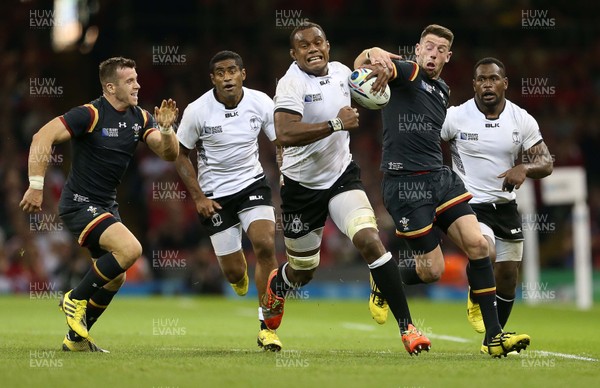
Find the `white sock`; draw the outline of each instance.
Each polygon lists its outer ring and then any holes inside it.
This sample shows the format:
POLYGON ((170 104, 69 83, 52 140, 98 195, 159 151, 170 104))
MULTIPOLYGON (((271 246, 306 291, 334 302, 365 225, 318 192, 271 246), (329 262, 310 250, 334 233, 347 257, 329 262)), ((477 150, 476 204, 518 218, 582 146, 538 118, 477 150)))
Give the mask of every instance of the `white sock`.
POLYGON ((392 259, 392 256, 390 252, 386 252, 386 253, 372 263, 367 265, 370 269, 374 269, 380 267, 384 265, 391 259, 392 259))

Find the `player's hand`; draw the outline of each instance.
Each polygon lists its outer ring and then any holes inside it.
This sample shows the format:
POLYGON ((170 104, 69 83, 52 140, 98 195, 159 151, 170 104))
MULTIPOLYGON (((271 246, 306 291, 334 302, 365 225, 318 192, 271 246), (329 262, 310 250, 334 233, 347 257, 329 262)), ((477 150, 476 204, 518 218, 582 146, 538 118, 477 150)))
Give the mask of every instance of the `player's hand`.
POLYGON ((206 197, 196 201, 196 207, 198 214, 204 218, 209 218, 213 216, 217 211, 222 209, 221 205, 217 202, 206 197))
POLYGON ((154 114, 156 120, 159 126, 165 128, 169 128, 176 122, 179 112, 175 101, 171 99, 167 100, 163 100, 160 107, 155 107, 154 114))
POLYGON ((41 207, 43 199, 43 190, 37 190, 30 188, 28 188, 24 195, 22 200, 19 205, 22 210, 28 213, 40 212, 42 209, 41 207))
POLYGON ((511 192, 515 189, 519 189, 521 185, 525 180, 527 171, 525 165, 521 164, 506 171, 499 175, 498 174, 498 178, 504 178, 502 185, 502 190, 505 191, 511 192))
POLYGON ((376 93, 378 92, 383 93, 388 82, 393 74, 393 67, 395 66, 392 61, 394 59, 402 59, 402 56, 389 52, 378 47, 370 48, 369 54, 370 58, 370 65, 363 66, 374 71, 365 78, 369 79, 373 77, 377 77, 377 79, 373 85, 371 92, 376 93))
POLYGON ((357 109, 347 106, 340 109, 338 113, 337 117, 341 119, 345 130, 353 129, 358 127, 359 123, 359 114, 357 109))

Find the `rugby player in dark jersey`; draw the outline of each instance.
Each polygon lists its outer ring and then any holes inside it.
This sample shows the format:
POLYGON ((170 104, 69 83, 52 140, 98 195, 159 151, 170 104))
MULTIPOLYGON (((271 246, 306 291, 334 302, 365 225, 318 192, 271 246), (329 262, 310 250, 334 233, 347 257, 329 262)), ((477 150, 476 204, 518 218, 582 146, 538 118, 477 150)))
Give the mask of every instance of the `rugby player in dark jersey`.
MULTIPOLYGON (((495 284, 492 264, 489 257, 487 240, 482 235, 477 219, 468 203, 472 197, 458 176, 443 163, 440 141, 440 134, 449 100, 449 88, 440 77, 443 67, 450 59, 453 34, 449 29, 438 25, 430 25, 425 28, 415 49, 416 62, 399 60, 397 56, 376 47, 364 50, 355 60, 355 68, 367 65, 374 70, 372 76, 378 77, 372 89, 377 93, 388 83, 391 90, 391 99, 382 112, 383 130, 383 149, 381 169, 384 173, 382 189, 385 206, 395 222, 397 236, 403 239, 412 251, 415 261, 413 266, 400 265, 403 280, 406 284, 429 283, 438 280, 444 269, 444 260, 438 237, 433 230, 434 224, 446 233, 468 256, 467 275, 474 302, 480 305, 486 330, 488 353, 494 357, 506 356, 509 352, 526 348, 530 341, 529 336, 503 332, 499 322, 495 302, 495 284), (392 66, 387 65, 392 58, 392 66)), ((375 289, 371 300, 381 298, 375 289)))
POLYGON ((77 286, 63 295, 60 305, 70 329, 63 342, 63 351, 105 351, 96 345, 87 332, 107 307, 125 280, 125 271, 135 263, 142 253, 142 247, 134 235, 121 223, 116 200, 116 190, 139 142, 145 142, 161 159, 174 162, 178 155, 178 144, 172 125, 179 114, 174 100, 162 101, 160 108, 156 107, 154 113, 157 123, 151 114, 138 106, 138 92, 140 88, 133 60, 115 56, 103 62, 99 65, 99 74, 103 95, 90 103, 74 108, 44 125, 33 137, 30 149, 28 172, 30 184, 19 206, 26 212, 38 212, 42 210, 44 177, 53 145, 72 140, 73 159, 68 177, 59 201, 59 214, 65 225, 78 241, 80 245, 88 248, 93 259, 92 267, 77 286))

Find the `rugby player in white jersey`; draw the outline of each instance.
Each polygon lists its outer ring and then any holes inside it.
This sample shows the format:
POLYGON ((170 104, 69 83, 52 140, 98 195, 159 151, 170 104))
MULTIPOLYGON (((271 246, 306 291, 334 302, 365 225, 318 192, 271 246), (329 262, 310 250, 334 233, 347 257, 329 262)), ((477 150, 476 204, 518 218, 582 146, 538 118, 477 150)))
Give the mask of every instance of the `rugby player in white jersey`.
MULTIPOLYGON (((513 189, 518 189, 526 178, 540 179, 550 175, 553 169, 553 160, 543 139, 537 122, 532 116, 504 97, 509 84, 504 64, 496 58, 486 57, 475 63, 473 85, 475 96, 461 105, 449 108, 441 132, 442 139, 450 142, 453 169, 464 182, 473 197, 469 203, 476 214, 483 234, 489 244, 490 256, 494 262, 494 270, 496 285, 496 299, 499 322, 504 329, 507 322, 515 299, 519 268, 523 254, 523 238, 521 218, 517 210, 516 195, 513 189)), ((473 302, 469 293, 468 304, 468 319, 476 331, 482 334, 485 330, 479 304, 473 302)), ((487 352, 483 344, 481 352, 487 352)))
POLYGON ((311 280, 320 260, 319 252, 326 218, 330 216, 336 225, 353 243, 369 266, 373 279, 387 300, 399 326, 405 348, 411 355, 430 348, 430 341, 413 326, 399 273, 395 262, 380 240, 375 216, 360 179, 360 168, 352 160, 349 148, 349 131, 358 127, 358 112, 352 108, 349 88, 347 82, 351 70, 340 62, 329 62, 330 45, 321 26, 313 23, 306 23, 295 28, 290 35, 290 54, 294 61, 278 84, 275 99, 275 128, 279 143, 284 147, 281 171, 285 182, 281 188, 284 234, 288 261, 270 274, 264 313, 266 325, 275 330, 281 323, 286 293, 307 284, 311 280))
POLYGON ((203 224, 209 231, 212 245, 224 275, 238 295, 243 296, 248 290, 247 264, 242 248, 242 228, 251 242, 256 258, 255 282, 259 298, 258 314, 261 327, 257 339, 258 345, 266 350, 279 351, 282 345, 275 331, 268 328, 263 319, 260 303, 264 296, 269 273, 277 267, 274 238, 275 232, 275 218, 271 198, 271 191, 258 158, 258 146, 257 137, 262 130, 271 141, 275 142, 276 138, 273 123, 273 101, 264 93, 243 86, 246 74, 242 59, 238 54, 230 51, 221 51, 211 59, 209 65, 210 77, 214 87, 192 103, 185 109, 177 135, 180 145, 180 155, 176 161, 177 169, 195 203, 203 224), (188 157, 192 149, 197 151, 198 175, 188 157))

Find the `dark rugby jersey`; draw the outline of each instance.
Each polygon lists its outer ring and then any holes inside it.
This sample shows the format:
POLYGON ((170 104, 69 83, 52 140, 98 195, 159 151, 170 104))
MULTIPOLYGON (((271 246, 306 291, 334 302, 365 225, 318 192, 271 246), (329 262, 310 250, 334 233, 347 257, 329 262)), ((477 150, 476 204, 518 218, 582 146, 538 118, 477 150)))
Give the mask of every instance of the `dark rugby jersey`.
POLYGON ((388 173, 399 174, 439 169, 443 166, 443 161, 440 143, 440 133, 446 114, 449 97, 449 88, 442 79, 432 80, 427 75, 414 61, 394 61, 395 67, 395 77, 389 84, 391 91, 390 101, 382 111, 383 133, 383 149, 381 170, 388 173))
POLYGON ((140 107, 130 107, 124 111, 117 111, 103 96, 87 104, 73 108, 59 118, 71 134, 72 140, 73 158, 69 175, 61 196, 61 202, 77 202, 84 203, 89 202, 109 205, 115 202, 116 194, 116 188, 120 182, 139 141, 143 141, 156 127, 154 119, 150 113, 140 107))

